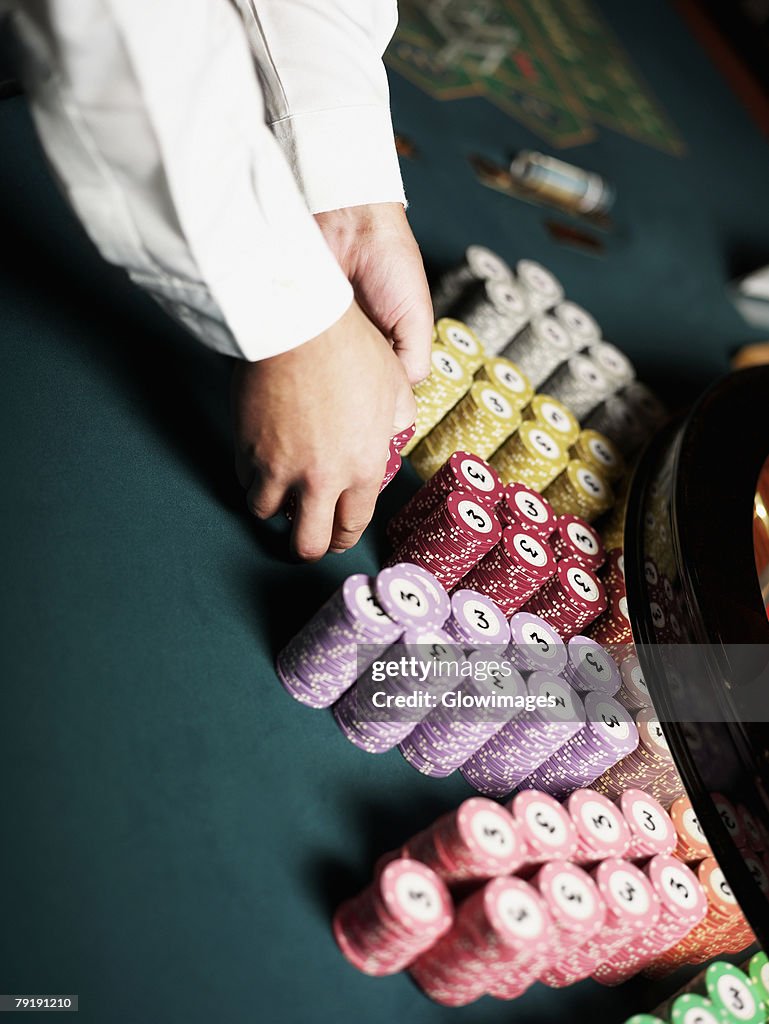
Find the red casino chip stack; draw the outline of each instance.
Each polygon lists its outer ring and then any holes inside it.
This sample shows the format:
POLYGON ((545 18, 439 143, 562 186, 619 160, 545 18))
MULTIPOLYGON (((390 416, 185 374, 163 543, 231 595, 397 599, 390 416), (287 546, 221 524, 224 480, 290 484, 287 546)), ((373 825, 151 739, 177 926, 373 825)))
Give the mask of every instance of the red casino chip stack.
POLYGON ((606 914, 606 907, 594 881, 583 869, 566 861, 556 860, 543 866, 530 881, 541 897, 554 923, 549 947, 539 962, 533 960, 527 970, 509 976, 488 989, 491 995, 503 999, 514 999, 524 993, 551 964, 558 962, 568 954, 594 937, 603 925, 606 914))
POLYGON ((607 553, 604 568, 600 576, 606 591, 607 607, 601 616, 596 619, 587 633, 590 637, 614 650, 622 645, 631 644, 633 639, 628 607, 624 567, 624 555, 621 548, 612 548, 607 553))
POLYGON ((677 835, 672 820, 660 802, 640 789, 628 788, 619 797, 618 805, 631 833, 631 841, 626 855, 627 859, 634 861, 642 861, 657 855, 672 855, 677 843, 677 835))
POLYGON ((433 477, 418 490, 407 504, 390 521, 387 527, 387 535, 393 547, 397 547, 404 542, 411 532, 431 514, 451 491, 462 491, 491 506, 496 506, 502 497, 502 486, 497 473, 485 460, 469 452, 458 451, 453 453, 433 477))
POLYGON ((558 517, 549 543, 557 559, 572 558, 579 562, 586 568, 593 572, 597 572, 603 564, 606 556, 603 544, 597 530, 577 515, 565 514, 558 517))
POLYGON ((591 975, 594 979, 606 985, 617 985, 638 973, 664 952, 679 942, 697 926, 705 916, 707 903, 702 887, 696 876, 688 867, 669 855, 659 855, 652 858, 643 869, 659 901, 660 911, 657 920, 649 929, 627 941, 621 941, 608 950, 606 958, 591 975))
POLYGON ((556 570, 556 560, 546 541, 540 540, 528 530, 520 527, 504 527, 500 541, 468 573, 461 586, 475 590, 491 598, 507 617, 521 608, 546 582, 556 570))
POLYGON ((409 561, 430 571, 447 590, 452 589, 481 558, 497 544, 501 537, 502 530, 494 512, 469 492, 453 491, 441 499, 441 504, 421 522, 388 561, 388 565, 409 561))
POLYGON ((492 801, 479 796, 464 801, 457 810, 445 814, 430 827, 409 840, 403 850, 404 854, 427 865, 449 885, 472 879, 485 879, 512 874, 523 864, 525 856, 525 849, 518 825, 509 812, 492 801))
POLYGON ((549 503, 536 491, 522 483, 512 482, 505 487, 497 506, 498 517, 503 526, 526 527, 543 541, 547 541, 555 527, 557 518, 549 503))
POLYGON ((548 947, 552 932, 552 925, 544 903, 532 886, 517 878, 498 878, 488 882, 458 906, 454 925, 446 935, 411 966, 410 972, 417 985, 432 999, 444 1005, 455 1006, 468 1005, 502 980, 526 970, 529 964, 539 960, 548 947))
POLYGON ((596 576, 573 558, 567 557, 558 563, 555 574, 535 594, 526 604, 525 611, 538 615, 554 627, 565 642, 577 634, 584 632, 587 626, 606 609, 606 594, 603 586, 596 576))
POLYGON ((336 912, 333 923, 334 936, 343 954, 358 970, 371 975, 380 976, 393 974, 405 968, 450 930, 453 919, 452 903, 444 883, 424 864, 403 857, 390 862, 378 875, 374 882, 356 897, 343 903, 336 912))
POLYGON ((577 847, 572 859, 581 866, 592 865, 611 857, 617 858, 623 856, 629 848, 631 840, 630 830, 621 812, 610 800, 591 790, 583 789, 572 793, 566 801, 566 807, 573 823, 578 837, 577 847))
POLYGON ((584 943, 564 956, 540 977, 545 985, 556 988, 566 987, 591 975, 606 958, 607 952, 647 932, 655 925, 660 913, 659 899, 646 875, 627 861, 611 858, 604 861, 590 872, 606 907, 606 915, 603 928, 584 943))
POLYGON ((683 793, 683 784, 673 762, 672 756, 657 716, 652 708, 644 708, 634 714, 639 740, 636 749, 609 769, 592 783, 592 788, 614 799, 618 798, 626 788, 643 789, 663 805, 669 805, 683 793))
POLYGON ((519 828, 524 847, 524 859, 527 866, 538 865, 555 860, 570 860, 577 849, 577 833, 571 818, 560 802, 547 794, 529 790, 517 793, 510 802, 508 806, 519 828))
POLYGON ((676 830, 677 840, 676 846, 673 852, 676 857, 685 863, 696 863, 712 855, 712 851, 699 822, 688 796, 684 795, 674 800, 669 808, 669 814, 676 830))

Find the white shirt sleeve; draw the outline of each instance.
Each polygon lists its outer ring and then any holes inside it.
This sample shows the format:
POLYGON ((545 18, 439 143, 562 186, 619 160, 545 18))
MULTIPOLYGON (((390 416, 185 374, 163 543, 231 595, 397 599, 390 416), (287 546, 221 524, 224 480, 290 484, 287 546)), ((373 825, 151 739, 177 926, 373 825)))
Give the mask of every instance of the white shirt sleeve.
POLYGON ((321 333, 344 313, 352 301, 352 290, 319 231, 265 118, 263 100, 242 23, 226 0, 24 0, 14 5, 14 24, 22 45, 31 110, 52 168, 76 213, 105 258, 121 267, 202 341, 220 352, 255 360, 286 351, 321 333))
POLYGON ((241 10, 264 89, 268 120, 313 213, 352 206, 383 202, 405 202, 391 120, 388 81, 381 57, 397 25, 397 0, 235 0, 241 10))

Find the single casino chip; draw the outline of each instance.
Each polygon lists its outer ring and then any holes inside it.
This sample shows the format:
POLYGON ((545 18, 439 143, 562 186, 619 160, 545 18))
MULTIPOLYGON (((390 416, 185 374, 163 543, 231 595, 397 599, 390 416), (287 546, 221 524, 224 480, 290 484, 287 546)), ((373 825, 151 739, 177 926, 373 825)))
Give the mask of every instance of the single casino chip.
POLYGON ((631 860, 642 860, 660 854, 672 854, 676 847, 677 835, 672 820, 660 803, 641 789, 628 788, 619 797, 619 807, 630 830, 631 840, 626 856, 631 860))
POLYGON ((569 448, 574 444, 580 435, 580 425, 576 418, 570 410, 560 402, 548 395, 540 393, 534 396, 530 403, 524 411, 524 419, 539 421, 564 447, 569 448))
POLYGON ((370 578, 363 574, 355 574, 347 579, 342 586, 277 656, 276 671, 283 686, 296 700, 315 708, 328 707, 353 685, 364 661, 370 664, 396 641, 404 628, 389 617, 376 599, 370 578))
POLYGON ((519 825, 525 851, 525 863, 530 866, 556 860, 567 860, 571 859, 577 847, 577 833, 571 818, 560 803, 548 795, 529 790, 517 793, 508 805, 513 817, 519 825))
POLYGON ((536 491, 519 482, 513 482, 504 487, 503 493, 496 506, 497 514, 503 526, 522 526, 529 530, 542 540, 548 540, 552 534, 556 524, 556 516, 548 502, 536 491))
POLYGON ((547 310, 563 301, 564 295, 563 286, 552 273, 539 263, 530 259, 520 259, 515 266, 515 276, 527 294, 531 308, 535 310, 547 310))
POLYGON ((509 623, 511 632, 511 645, 508 652, 511 659, 520 671, 531 672, 541 671, 556 675, 562 673, 567 663, 567 649, 556 630, 551 627, 545 620, 531 613, 519 612, 512 616, 509 623))
POLYGON ((544 494, 558 516, 567 515, 578 516, 590 523, 610 508, 613 502, 613 495, 607 480, 601 474, 586 463, 571 459, 560 475, 545 489, 544 494))
POLYGON ((564 674, 573 687, 580 692, 597 692, 613 698, 620 688, 620 673, 613 658, 601 645, 588 637, 577 635, 568 640, 567 651, 568 659, 564 674))
POLYGON ((456 404, 468 390, 472 383, 472 375, 466 364, 442 344, 433 344, 431 355, 431 371, 429 376, 413 388, 417 411, 414 435, 402 448, 400 453, 402 457, 408 456, 416 446, 444 417, 456 404))
POLYGON ((404 575, 418 581, 432 604, 435 612, 430 614, 436 626, 442 628, 451 611, 449 595, 433 574, 422 567, 409 563, 399 563, 399 567, 404 575))
POLYGON ((512 614, 524 605, 556 570, 555 558, 546 542, 541 541, 529 531, 523 528, 505 527, 498 544, 481 558, 463 579, 463 586, 473 589, 491 598, 506 616, 512 614))
POLYGON ((596 863, 609 857, 622 857, 628 849, 631 841, 631 833, 620 810, 610 801, 599 794, 588 790, 577 790, 570 795, 566 801, 566 807, 575 827, 578 838, 577 848, 573 857, 575 862, 583 865, 596 863))
POLYGON ((597 572, 605 561, 605 550, 599 534, 588 522, 574 514, 558 515, 550 541, 554 553, 559 560, 568 556, 575 559, 593 572, 597 572))
POLYGON ((502 351, 503 356, 511 361, 525 373, 534 388, 538 388, 556 369, 576 351, 573 340, 568 333, 554 317, 541 313, 532 317, 531 321, 519 330, 502 351))
POLYGON ((525 373, 511 360, 501 357, 495 357, 485 361, 475 373, 475 380, 480 381, 485 380, 505 395, 514 407, 522 411, 528 406, 534 396, 534 388, 525 373))
POLYGON ((544 491, 547 487, 568 465, 568 452, 556 439, 553 434, 536 421, 524 421, 519 427, 516 433, 512 434, 491 457, 490 462, 497 470, 504 484, 518 482, 539 492, 544 491))
POLYGON ((576 349, 581 349, 593 343, 601 340, 602 334, 601 329, 590 313, 576 303, 567 300, 559 303, 553 310, 553 316, 562 324, 574 341, 576 349))
POLYGON ((595 430, 583 429, 569 452, 572 459, 580 460, 599 473, 610 483, 620 480, 626 474, 626 466, 622 455, 619 449, 611 439, 595 430))
POLYGON ((453 908, 447 889, 439 877, 421 862, 398 857, 386 865, 371 885, 356 897, 343 903, 336 912, 333 924, 334 936, 343 955, 360 971, 375 976, 394 974, 405 968, 450 929, 453 919, 453 908))
POLYGON ((732 1022, 736 1021, 742 1024, 763 1024, 766 1018, 765 1012, 758 999, 747 975, 734 965, 722 961, 711 964, 705 971, 705 986, 707 994, 714 1006, 723 1010, 732 1022))
POLYGON ((454 451, 461 449, 473 452, 485 459, 491 456, 503 442, 517 430, 521 422, 521 413, 501 392, 484 381, 476 381, 455 406, 414 450, 411 455, 412 466, 423 479, 429 479, 437 472, 454 451))
POLYGON ((603 586, 596 576, 574 559, 566 557, 559 562, 555 573, 528 602, 524 610, 540 616, 553 626, 565 641, 582 631, 606 609, 606 594, 603 586))
POLYGON ((464 588, 453 592, 451 599, 451 613, 445 627, 447 632, 461 643, 476 647, 480 645, 491 645, 487 652, 496 650, 501 654, 505 652, 510 642, 510 628, 506 617, 491 599, 476 591, 464 588))

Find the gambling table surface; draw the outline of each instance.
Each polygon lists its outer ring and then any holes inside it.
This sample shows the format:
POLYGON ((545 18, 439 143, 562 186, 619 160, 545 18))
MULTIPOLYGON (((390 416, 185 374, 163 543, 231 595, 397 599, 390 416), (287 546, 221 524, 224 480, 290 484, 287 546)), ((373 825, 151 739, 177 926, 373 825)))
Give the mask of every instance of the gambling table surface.
MULTIPOLYGON (((247 514, 233 475, 227 407, 229 363, 192 342, 95 253, 52 184, 22 97, 0 100, 0 378, 2 602, 2 885, 0 992, 79 995, 82 1022, 247 1022, 492 1022, 598 1017, 610 1024, 652 1006, 676 984, 637 981, 613 991, 588 981, 560 993, 537 985, 513 1006, 486 999, 462 1010, 431 1005, 404 976, 375 980, 356 973, 334 946, 328 922, 337 903, 367 882, 374 859, 470 793, 462 781, 423 779, 394 753, 374 757, 358 751, 338 734, 329 714, 298 706, 281 689, 272 668, 274 653, 348 574, 376 571, 385 551, 383 523, 417 486, 408 467, 388 489, 364 541, 352 552, 304 567, 287 559, 285 526, 257 527, 247 514)), ((603 3, 598 9, 656 112, 658 138, 637 137, 599 121, 560 151, 550 121, 539 126, 475 86, 448 98, 423 72, 404 75, 406 49, 392 50, 391 73, 395 126, 418 150, 403 165, 413 224, 432 274, 458 261, 465 244, 481 241, 511 260, 528 255, 552 269, 669 401, 683 404, 726 368, 730 349, 758 337, 731 309, 724 286, 739 261, 765 260, 769 246, 769 146, 672 7, 658 0, 639 5, 603 3), (525 147, 543 148, 606 174, 617 186, 615 226, 600 257, 556 244, 542 226, 549 213, 485 188, 475 178, 467 157, 478 152, 501 162, 525 147)), ((410 21, 411 47, 426 46, 410 21)))

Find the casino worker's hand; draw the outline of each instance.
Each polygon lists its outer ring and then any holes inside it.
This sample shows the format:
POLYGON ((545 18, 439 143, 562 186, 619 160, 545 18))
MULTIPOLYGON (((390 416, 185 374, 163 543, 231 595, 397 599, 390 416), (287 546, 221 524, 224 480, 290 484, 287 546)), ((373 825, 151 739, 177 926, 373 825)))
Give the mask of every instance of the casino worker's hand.
POLYGON ((24 77, 32 115, 52 169, 66 197, 104 258, 120 266, 203 344, 237 360, 233 383, 237 468, 252 510, 262 516, 278 509, 278 490, 291 484, 298 497, 294 545, 307 558, 352 545, 371 515, 391 433, 414 419, 407 387, 428 371, 432 313, 419 251, 408 226, 389 108, 389 91, 381 57, 398 20, 395 0, 104 0, 0 0, 0 12, 9 11, 24 60, 24 77))

